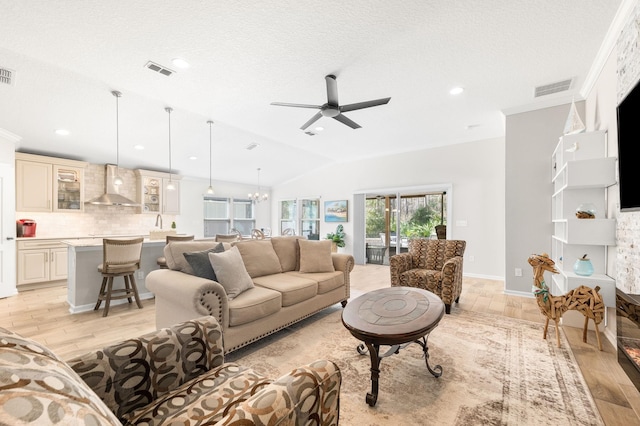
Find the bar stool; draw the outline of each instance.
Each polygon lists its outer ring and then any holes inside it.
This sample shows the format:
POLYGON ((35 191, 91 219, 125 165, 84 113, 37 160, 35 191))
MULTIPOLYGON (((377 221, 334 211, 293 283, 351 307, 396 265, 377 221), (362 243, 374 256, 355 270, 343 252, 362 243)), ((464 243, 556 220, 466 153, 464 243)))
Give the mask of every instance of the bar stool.
MULTIPOLYGON (((194 240, 194 236, 192 235, 167 235, 166 238, 166 244, 167 244, 172 241, 190 241, 194 240)), ((157 263, 161 270, 162 269, 167 269, 168 267, 166 263, 166 258, 163 256, 157 258, 157 263)))
POLYGON ((102 273, 103 279, 97 302, 95 306, 94 310, 98 310, 103 300, 105 301, 105 305, 103 317, 108 315, 111 300, 127 298, 129 303, 135 298, 138 308, 142 308, 134 276, 135 271, 139 269, 140 265, 141 254, 143 238, 127 239, 103 239, 103 263, 98 266, 98 270, 102 273), (124 278, 125 288, 113 290, 113 278, 121 276, 124 278))

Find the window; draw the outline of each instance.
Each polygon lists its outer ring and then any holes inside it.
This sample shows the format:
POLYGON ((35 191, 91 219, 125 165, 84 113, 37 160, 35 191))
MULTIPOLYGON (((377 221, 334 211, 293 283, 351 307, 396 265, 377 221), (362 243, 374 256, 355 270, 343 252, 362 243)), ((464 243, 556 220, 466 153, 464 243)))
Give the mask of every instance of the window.
POLYGON ((298 200, 284 200, 280 202, 280 235, 286 234, 286 230, 292 229, 295 235, 301 235, 311 239, 319 239, 320 215, 320 199, 300 199, 298 200))
POLYGON ((204 237, 213 237, 217 234, 227 234, 231 226, 230 227, 229 209, 229 199, 225 198, 217 198, 204 196, 204 237))
POLYGON ((365 203, 366 221, 366 241, 373 245, 381 244, 395 251, 399 239, 401 243, 400 251, 406 250, 408 239, 414 237, 436 238, 435 225, 446 224, 446 213, 447 198, 446 192, 434 192, 432 193, 379 195, 374 197, 368 196, 365 203), (396 238, 399 230, 400 239, 396 238))
POLYGON ((228 234, 233 227, 248 237, 255 226, 254 207, 252 200, 242 199, 234 199, 204 196, 204 238, 213 237, 217 234, 228 234))
POLYGON ((301 208, 301 218, 300 223, 301 235, 305 236, 310 239, 319 239, 320 211, 320 203, 318 199, 304 199, 300 200, 301 208))
POLYGON ((297 234, 297 228, 296 224, 297 220, 297 200, 284 200, 280 202, 280 235, 284 235, 287 233, 284 231, 291 229, 294 234, 297 234))
POLYGON ((233 218, 232 227, 238 230, 243 235, 247 236, 251 235, 251 230, 255 228, 254 205, 252 201, 247 199, 233 199, 233 218))

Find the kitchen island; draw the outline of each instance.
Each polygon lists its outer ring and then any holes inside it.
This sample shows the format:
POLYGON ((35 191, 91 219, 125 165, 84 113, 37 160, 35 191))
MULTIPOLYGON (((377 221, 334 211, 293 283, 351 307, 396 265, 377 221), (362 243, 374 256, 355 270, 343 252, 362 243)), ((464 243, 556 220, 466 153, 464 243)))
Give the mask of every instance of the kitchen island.
MULTIPOLYGON (((102 275, 98 270, 98 265, 103 262, 103 238, 84 238, 65 240, 61 241, 68 246, 68 292, 67 301, 69 305, 69 312, 73 314, 93 310, 97 300, 102 279, 102 275)), ((163 256, 163 251, 165 244, 165 240, 152 240, 145 238, 142 248, 140 268, 135 275, 138 291, 141 299, 149 299, 155 296, 150 292, 145 288, 145 277, 151 270, 158 269, 157 258, 163 256)), ((114 288, 124 288, 124 280, 116 278, 114 282, 114 288)), ((124 303, 128 303, 126 299, 112 301, 112 306, 124 303)))

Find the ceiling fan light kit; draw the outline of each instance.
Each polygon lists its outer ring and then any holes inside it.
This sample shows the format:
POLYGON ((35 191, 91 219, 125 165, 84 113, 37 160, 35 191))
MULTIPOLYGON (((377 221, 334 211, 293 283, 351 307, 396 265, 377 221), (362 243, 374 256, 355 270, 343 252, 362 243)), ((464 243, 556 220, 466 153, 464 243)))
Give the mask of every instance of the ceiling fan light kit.
POLYGON ((327 102, 322 105, 296 104, 292 103, 272 102, 270 105, 302 108, 319 109, 317 113, 301 126, 301 130, 305 130, 321 118, 324 117, 332 118, 354 129, 362 128, 361 126, 347 117, 342 113, 347 112, 386 104, 390 101, 390 97, 356 103, 345 105, 340 105, 338 100, 337 79, 335 75, 330 74, 325 77, 327 92, 327 102))

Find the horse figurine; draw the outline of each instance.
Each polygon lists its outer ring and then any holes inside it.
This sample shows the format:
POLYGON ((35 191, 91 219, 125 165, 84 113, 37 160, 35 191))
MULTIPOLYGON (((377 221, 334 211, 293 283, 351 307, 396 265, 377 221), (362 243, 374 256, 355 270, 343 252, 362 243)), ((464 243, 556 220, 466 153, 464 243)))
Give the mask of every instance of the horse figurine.
POLYGON ((558 273, 554 261, 545 253, 540 255, 531 255, 528 259, 529 264, 533 267, 534 277, 533 291, 541 312, 546 318, 543 335, 543 339, 546 339, 550 319, 555 322, 557 346, 560 347, 559 322, 563 314, 569 310, 576 310, 582 313, 585 318, 583 333, 583 342, 587 343, 587 332, 589 318, 594 321, 596 336, 599 350, 603 351, 598 326, 602 321, 605 313, 605 309, 602 297, 599 292, 600 287, 591 288, 586 286, 580 286, 561 296, 554 296, 549 293, 549 289, 544 280, 544 272, 558 273))

